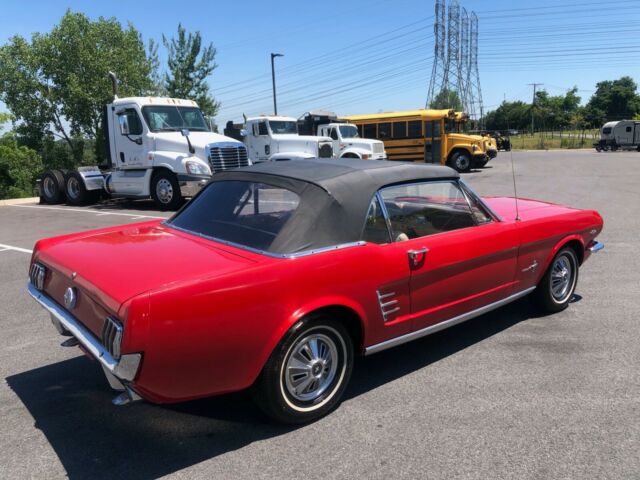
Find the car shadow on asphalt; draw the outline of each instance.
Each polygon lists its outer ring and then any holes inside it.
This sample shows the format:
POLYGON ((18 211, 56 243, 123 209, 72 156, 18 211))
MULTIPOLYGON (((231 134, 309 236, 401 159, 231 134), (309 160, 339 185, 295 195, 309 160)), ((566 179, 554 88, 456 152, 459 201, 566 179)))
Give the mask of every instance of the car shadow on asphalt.
MULTIPOLYGON (((35 419, 35 427, 41 430, 58 456, 70 479, 87 478, 155 478, 172 473, 257 441, 285 434, 297 428, 270 423, 253 404, 247 392, 243 392, 169 406, 158 406, 141 402, 121 407, 112 406, 110 401, 116 394, 109 388, 98 364, 81 356, 11 376, 5 379, 35 419)), ((505 330, 520 322, 537 316, 528 300, 524 299, 449 329, 399 347, 357 360, 345 400, 353 399, 391 381, 428 366, 505 330)))

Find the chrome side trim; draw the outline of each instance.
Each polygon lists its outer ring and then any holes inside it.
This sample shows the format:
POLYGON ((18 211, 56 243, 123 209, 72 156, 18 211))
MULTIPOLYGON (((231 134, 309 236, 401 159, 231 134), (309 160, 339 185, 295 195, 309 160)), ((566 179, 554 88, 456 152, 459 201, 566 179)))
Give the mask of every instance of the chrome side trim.
POLYGON ((351 242, 297 252, 291 253, 278 253, 270 252, 250 247, 240 244, 199 233, 184 228, 178 227, 166 221, 160 222, 167 227, 192 235, 214 241, 221 244, 263 255, 275 258, 287 259, 296 258, 329 251, 358 246, 362 246, 366 245, 366 241, 361 241, 351 242))
POLYGON ((375 353, 415 340, 458 324, 471 319, 498 308, 526 295, 537 287, 531 287, 523 291, 519 292, 504 299, 479 308, 442 322, 424 328, 420 330, 403 335, 365 348, 365 355, 369 355, 375 353))
POLYGON ((594 253, 598 252, 604 248, 604 244, 600 242, 594 241, 590 247, 588 248, 590 251, 590 252, 594 253))
POLYGON ((44 293, 39 291, 28 281, 27 286, 28 293, 75 337, 85 349, 95 357, 106 370, 121 380, 128 381, 132 381, 136 376, 142 357, 140 353, 122 355, 119 361, 113 358, 108 351, 92 333, 70 314, 44 293))

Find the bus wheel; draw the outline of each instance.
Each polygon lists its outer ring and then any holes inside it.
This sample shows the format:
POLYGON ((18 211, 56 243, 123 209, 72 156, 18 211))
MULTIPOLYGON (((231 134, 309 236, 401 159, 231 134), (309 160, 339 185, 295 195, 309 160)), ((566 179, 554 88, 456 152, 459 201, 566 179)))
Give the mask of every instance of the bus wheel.
POLYGON ((461 151, 454 152, 450 160, 450 166, 459 172, 469 172, 471 165, 471 160, 470 156, 467 152, 461 151))

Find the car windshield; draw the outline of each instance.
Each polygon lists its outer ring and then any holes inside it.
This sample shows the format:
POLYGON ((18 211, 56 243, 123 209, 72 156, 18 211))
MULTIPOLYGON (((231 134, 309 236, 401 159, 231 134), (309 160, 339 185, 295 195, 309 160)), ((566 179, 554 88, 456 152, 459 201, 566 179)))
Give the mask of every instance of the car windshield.
POLYGON ((272 134, 297 134, 298 132, 297 127, 297 123, 293 121, 269 121, 270 129, 271 127, 272 134))
POLYGON ((359 136, 357 128, 355 125, 342 125, 339 127, 342 138, 359 138, 359 136))
POLYGON ((179 131, 183 129, 188 129, 192 131, 208 131, 205 120, 200 110, 196 107, 160 106, 145 106, 142 110, 144 118, 152 132, 165 131, 179 131))
POLYGON ((183 209, 168 221, 169 225, 200 235, 263 251, 269 251, 272 244, 289 220, 299 205, 299 196, 290 190, 261 183, 245 181, 220 181, 212 183, 183 209))

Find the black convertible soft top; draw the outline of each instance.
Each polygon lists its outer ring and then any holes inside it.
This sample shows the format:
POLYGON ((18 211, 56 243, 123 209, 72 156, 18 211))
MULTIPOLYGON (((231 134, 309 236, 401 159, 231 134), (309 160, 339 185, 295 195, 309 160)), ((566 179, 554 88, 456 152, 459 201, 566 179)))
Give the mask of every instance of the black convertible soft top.
POLYGON ((371 201, 378 190, 386 186, 425 180, 458 179, 458 173, 451 168, 431 165, 371 160, 343 159, 335 160, 316 159, 269 162, 217 173, 200 193, 170 220, 167 224, 221 241, 225 241, 275 254, 289 254, 360 241, 371 201), (299 198, 298 206, 269 242, 261 243, 255 238, 240 240, 232 235, 231 225, 220 231, 220 224, 234 222, 230 212, 234 211, 239 199, 219 195, 225 191, 220 183, 230 181, 260 183, 286 189, 296 193, 299 198), (230 215, 213 230, 211 224, 221 215, 230 215))
POLYGON ((226 181, 243 181, 264 183, 296 192, 300 198, 299 207, 266 251, 286 254, 360 241, 369 206, 374 195, 381 187, 424 180, 445 179, 458 179, 458 173, 449 167, 389 161, 349 159, 309 159, 299 160, 266 162, 247 167, 216 173, 210 184, 226 181))

